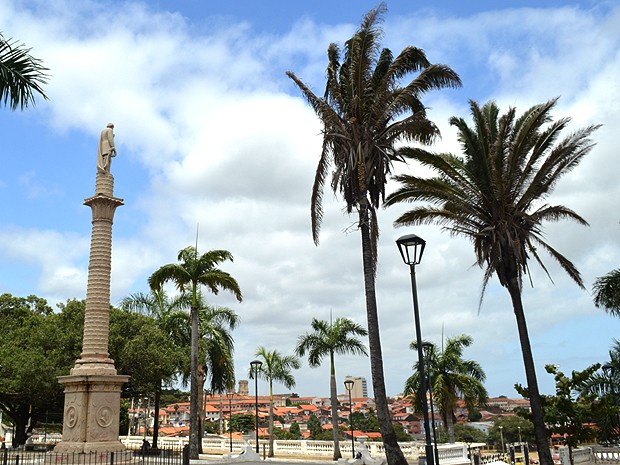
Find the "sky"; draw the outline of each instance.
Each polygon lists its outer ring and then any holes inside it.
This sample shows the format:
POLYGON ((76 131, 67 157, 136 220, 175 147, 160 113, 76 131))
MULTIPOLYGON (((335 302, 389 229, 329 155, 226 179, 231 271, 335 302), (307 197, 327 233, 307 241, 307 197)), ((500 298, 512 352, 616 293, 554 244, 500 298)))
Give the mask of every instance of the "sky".
MULTIPOLYGON (((0 292, 17 296, 38 295, 53 305, 71 298, 85 299, 92 213, 82 202, 94 194, 98 137, 108 122, 113 122, 118 155, 112 162, 116 196, 125 200, 114 216, 111 292, 112 305, 132 293, 148 291, 147 277, 162 264, 175 263, 178 251, 198 241, 198 250, 226 249, 235 259, 220 266, 238 279, 244 298, 240 304, 228 293, 207 296, 210 304, 230 307, 240 315, 241 324, 234 332, 236 377, 243 380, 259 346, 293 355, 298 336, 310 331, 312 318, 346 317, 366 326, 360 237, 353 216, 346 215, 341 198, 325 191, 325 215, 318 247, 313 243, 310 226, 310 194, 321 145, 320 122, 284 72, 291 70, 320 95, 325 82, 326 50, 332 41, 341 45, 353 34, 364 14, 378 3, 364 0, 317 1, 138 1, 0 0, 0 31, 24 43, 49 67, 50 80, 45 89, 49 99, 20 112, 0 106, 0 292)), ((556 364, 566 373, 609 360, 609 351, 620 331, 620 320, 593 306, 591 290, 594 279, 618 267, 620 222, 616 135, 620 120, 620 4, 614 1, 396 1, 387 2, 382 45, 396 53, 410 44, 422 48, 431 62, 447 64, 461 76, 463 88, 429 92, 422 101, 443 135, 431 149, 458 153, 459 146, 448 120, 452 116, 470 117, 468 100, 496 101, 503 112, 514 106, 519 114, 534 105, 560 96, 553 117, 572 117, 567 133, 591 124, 603 124, 593 137, 597 146, 556 188, 548 202, 569 206, 589 221, 589 227, 565 222, 545 225, 547 241, 576 264, 587 287, 582 290, 544 254, 552 282, 536 263, 531 263, 531 280, 524 279, 523 299, 541 392, 554 393, 553 377, 544 371, 545 364, 556 364)), ((462 355, 480 363, 487 376, 485 384, 491 396, 518 397, 513 384, 526 384, 516 326, 508 293, 493 278, 479 307, 482 272, 476 265, 472 244, 432 226, 394 229, 393 222, 408 206, 379 210, 381 234, 376 284, 387 394, 399 395, 417 357, 408 345, 415 338, 409 270, 400 257, 394 240, 412 232, 428 241, 422 263, 416 269, 422 336, 440 347, 446 338, 468 333, 475 341, 462 355)), ((329 367, 309 368, 305 359, 292 390, 303 396, 329 396, 329 367)), ((340 393, 345 375, 365 377, 372 387, 368 357, 338 356, 335 363, 340 393)), ((414 172, 417 166, 396 166, 396 173, 414 172)), ((276 384, 275 392, 290 391, 276 384)))

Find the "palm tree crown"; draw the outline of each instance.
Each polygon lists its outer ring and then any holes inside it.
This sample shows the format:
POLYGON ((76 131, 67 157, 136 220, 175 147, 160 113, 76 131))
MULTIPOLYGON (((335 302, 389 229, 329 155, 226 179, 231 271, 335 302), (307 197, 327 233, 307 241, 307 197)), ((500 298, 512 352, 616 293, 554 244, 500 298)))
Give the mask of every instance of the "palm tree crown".
POLYGON ((594 302, 596 307, 605 309, 609 313, 615 316, 620 316, 620 269, 616 269, 596 279, 593 285, 594 302))
POLYGON ((151 288, 155 290, 160 289, 168 281, 173 282, 180 292, 190 292, 192 297, 192 305, 196 306, 198 299, 198 286, 202 285, 207 287, 211 293, 217 295, 221 289, 229 291, 241 302, 242 296, 238 283, 230 274, 217 268, 219 264, 225 261, 234 261, 231 253, 225 250, 210 250, 199 256, 196 247, 190 246, 178 252, 178 264, 168 264, 161 267, 150 276, 148 281, 151 288))
MULTIPOLYGON (((435 401, 447 427, 450 443, 455 443, 454 422, 454 413, 459 400, 463 399, 470 411, 487 402, 488 394, 483 384, 487 376, 477 361, 462 359, 463 349, 470 346, 473 342, 472 336, 461 335, 453 338, 448 338, 445 348, 439 351, 434 345, 426 351, 425 365, 435 401)), ((413 366, 414 372, 406 381, 404 391, 405 395, 415 395, 417 408, 421 411, 421 402, 426 401, 426 395, 420 392, 420 383, 418 365, 413 366)), ((411 350, 417 350, 417 345, 415 341, 410 344, 411 350)))
POLYGON ((579 286, 583 287, 583 281, 574 265, 545 241, 541 227, 545 221, 573 220, 584 225, 588 224, 580 215, 562 205, 549 205, 543 201, 550 195, 559 179, 576 167, 593 146, 589 136, 599 126, 590 126, 575 132, 559 142, 560 131, 567 127, 571 118, 563 118, 553 122, 550 113, 558 99, 552 99, 544 104, 533 106, 517 119, 514 107, 500 117, 498 107, 491 101, 481 108, 475 101, 469 101, 475 127, 471 129, 463 118, 451 117, 450 124, 457 127, 464 158, 449 154, 433 155, 421 149, 404 148, 402 152, 436 171, 439 176, 428 179, 407 175, 395 176, 402 186, 388 198, 386 205, 392 205, 401 202, 428 201, 430 205, 417 207, 405 213, 395 221, 395 225, 406 225, 436 223, 453 234, 469 237, 473 243, 478 265, 486 267, 483 290, 491 276, 495 273, 503 286, 508 288, 516 277, 520 289, 523 274, 527 274, 530 255, 547 271, 538 253, 539 248, 547 251, 579 286))
POLYGON ((11 110, 23 109, 30 104, 35 104, 34 96, 36 92, 46 99, 42 86, 48 82, 47 68, 43 66, 42 61, 29 55, 31 50, 11 39, 5 39, 0 31, 0 100, 4 105, 8 105, 11 110))
POLYGON ((313 318, 311 325, 313 332, 298 337, 298 343, 296 347, 296 354, 301 357, 307 354, 310 367, 319 367, 324 358, 329 357, 330 363, 330 398, 332 414, 332 426, 334 445, 333 460, 338 460, 341 456, 339 445, 338 410, 337 390, 335 372, 335 354, 346 354, 367 355, 366 346, 355 336, 366 336, 367 332, 363 327, 346 318, 337 318, 333 323, 313 318))
MULTIPOLYGON (((313 238, 317 244, 322 217, 322 199, 329 168, 333 167, 331 188, 343 196, 350 214, 362 202, 369 202, 372 216, 385 194, 385 185, 394 161, 404 161, 393 148, 398 140, 430 142, 439 134, 436 126, 426 118, 426 112, 420 98, 428 90, 460 86, 459 76, 450 67, 430 63, 422 49, 408 46, 395 58, 389 49, 379 47, 383 33, 380 24, 387 7, 382 3, 366 15, 357 33, 346 42, 343 57, 337 44, 332 43, 328 49, 327 83, 324 97, 317 97, 292 71, 286 73, 300 89, 323 123, 323 148, 315 176, 311 205, 313 238), (400 80, 413 73, 418 73, 414 80, 405 85, 400 85, 400 80)), ((373 230, 375 238, 377 233, 376 226, 373 230)))
POLYGON ((567 219, 588 225, 582 217, 563 205, 550 205, 545 202, 560 178, 574 169, 593 146, 589 137, 599 126, 590 126, 574 132, 560 141, 560 133, 569 124, 569 117, 553 121, 550 114, 558 100, 553 99, 545 103, 533 106, 518 118, 514 107, 501 117, 496 103, 490 102, 481 107, 474 101, 469 102, 475 126, 471 129, 462 118, 452 117, 449 122, 457 128, 463 156, 448 154, 434 155, 420 148, 402 148, 403 156, 409 156, 435 171, 437 175, 428 179, 410 175, 395 176, 402 186, 386 199, 387 206, 402 202, 426 201, 428 205, 417 206, 400 216, 394 224, 405 225, 436 223, 452 234, 464 236, 472 240, 478 265, 485 268, 481 297, 491 276, 496 274, 501 284, 510 294, 520 339, 536 437, 541 464, 551 465, 541 401, 521 296, 523 275, 528 273, 528 261, 532 256, 548 274, 539 254, 540 249, 547 251, 579 286, 583 287, 582 278, 574 265, 545 241, 542 231, 543 222, 567 219))

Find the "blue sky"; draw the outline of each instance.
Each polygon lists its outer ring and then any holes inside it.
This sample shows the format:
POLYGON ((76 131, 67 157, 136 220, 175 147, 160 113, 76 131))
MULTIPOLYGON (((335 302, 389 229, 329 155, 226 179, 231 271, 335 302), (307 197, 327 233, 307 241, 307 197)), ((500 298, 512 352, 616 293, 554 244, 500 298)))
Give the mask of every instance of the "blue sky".
MULTIPOLYGON (((312 243, 309 220, 310 190, 320 146, 320 124, 284 73, 290 69, 319 93, 323 90, 327 45, 346 41, 375 1, 225 2, 188 1, 118 2, 22 1, 0 0, 0 24, 4 35, 24 42, 50 67, 49 99, 21 113, 0 108, 0 197, 0 292, 46 297, 51 304, 85 296, 90 236, 90 209, 81 202, 93 194, 99 131, 114 121, 118 156, 113 162, 116 195, 126 202, 115 214, 111 303, 115 304, 129 293, 147 290, 146 279, 159 265, 176 261, 177 250, 194 243, 198 223, 200 249, 228 249, 236 261, 224 267, 239 280, 245 299, 241 305, 225 294, 210 298, 211 303, 235 308, 243 322, 235 333, 237 378, 243 379, 258 345, 292 354, 297 336, 308 330, 313 317, 345 316, 365 324, 359 237, 339 200, 326 192, 326 214, 319 248, 312 243)), ((532 262, 533 287, 525 282, 524 302, 542 392, 552 392, 553 382, 542 366, 552 362, 568 373, 608 359, 608 351, 620 330, 620 321, 593 307, 589 290, 595 278, 618 267, 619 247, 617 128, 620 122, 620 6, 614 1, 566 1, 507 2, 389 2, 384 22, 384 45, 397 52, 409 44, 423 48, 431 62, 448 64, 462 77, 464 88, 431 93, 423 99, 443 136, 434 148, 458 152, 456 137, 447 122, 451 115, 468 117, 468 99, 496 101, 504 111, 511 105, 520 110, 560 95, 556 117, 572 116, 571 131, 590 124, 604 124, 594 137, 597 146, 576 170, 559 183, 549 202, 565 204, 587 218, 590 228, 565 223, 546 226, 547 240, 572 260, 582 272, 587 290, 580 290, 552 261, 547 261, 554 283, 532 262)), ((481 271, 475 266, 471 245, 429 226, 404 230, 391 227, 402 208, 380 210, 381 232, 377 285, 388 394, 399 394, 416 358, 408 346, 414 335, 408 270, 401 261, 393 240, 412 231, 427 240, 427 252, 417 272, 423 336, 439 345, 442 338, 467 333, 475 339, 464 355, 483 364, 490 394, 516 396, 513 384, 525 383, 516 326, 507 293, 493 281, 478 312, 481 271)), ((328 368, 309 369, 306 364, 296 375, 296 393, 328 396, 328 368)), ((357 357, 340 357, 336 374, 370 377, 369 360, 357 357)))

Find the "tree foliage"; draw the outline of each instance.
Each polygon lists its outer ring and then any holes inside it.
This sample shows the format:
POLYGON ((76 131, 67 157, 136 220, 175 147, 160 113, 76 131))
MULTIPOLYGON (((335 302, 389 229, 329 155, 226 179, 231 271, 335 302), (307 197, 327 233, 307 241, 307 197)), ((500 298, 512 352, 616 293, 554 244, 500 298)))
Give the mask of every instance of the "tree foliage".
POLYGON ((11 38, 7 39, 0 33, 0 104, 8 105, 11 110, 24 109, 30 104, 35 105, 35 93, 47 99, 43 87, 48 81, 49 76, 47 73, 48 69, 43 64, 41 60, 31 55, 31 49, 11 38))
POLYGON ((620 268, 612 271, 596 279, 593 285, 594 302, 597 308, 602 308, 609 313, 617 317, 620 317, 620 268))

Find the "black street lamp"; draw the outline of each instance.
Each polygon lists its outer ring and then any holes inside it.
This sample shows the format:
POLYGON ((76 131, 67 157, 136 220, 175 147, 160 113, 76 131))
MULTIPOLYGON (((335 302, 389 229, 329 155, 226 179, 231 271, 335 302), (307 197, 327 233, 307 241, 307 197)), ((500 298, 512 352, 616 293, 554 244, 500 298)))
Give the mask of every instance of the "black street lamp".
POLYGON ((256 453, 259 454, 259 428, 258 405, 258 372, 262 366, 262 362, 259 360, 253 360, 250 364, 252 370, 254 374, 255 382, 255 418, 256 440, 256 453))
MULTIPOLYGON (((426 243, 423 239, 413 234, 400 237, 396 242, 402 257, 405 264, 409 265, 410 269, 413 301, 415 326, 418 356, 420 379, 420 393, 426 397, 426 382, 424 370, 424 363, 422 341, 419 312, 415 274, 415 266, 420 263, 426 243)), ((426 461, 427 465, 434 465, 429 418, 428 406, 424 398, 423 405, 423 412, 425 435, 425 443, 426 461)))
POLYGON ((351 435, 352 457, 355 458, 354 433, 353 425, 352 408, 352 390, 354 385, 354 381, 350 379, 346 379, 344 382, 345 387, 348 392, 349 402, 349 407, 350 415, 349 415, 351 435))
MULTIPOLYGON (((436 427, 434 409, 433 399, 432 382, 430 372, 430 368, 427 372, 427 377, 428 387, 430 399, 430 411, 432 430, 433 435, 435 464, 439 465, 439 459, 436 427)), ((434 345, 429 342, 423 342, 422 345, 425 350, 425 355, 428 357, 426 361, 430 360, 430 355, 434 349, 434 345)))
POLYGON ((229 401, 229 427, 230 447, 230 451, 232 454, 233 449, 232 428, 232 399, 234 395, 234 392, 227 392, 227 396, 229 401))
POLYGON ((500 431, 500 435, 502 448, 502 453, 505 454, 505 449, 503 433, 503 429, 504 427, 500 425, 499 427, 500 431))

